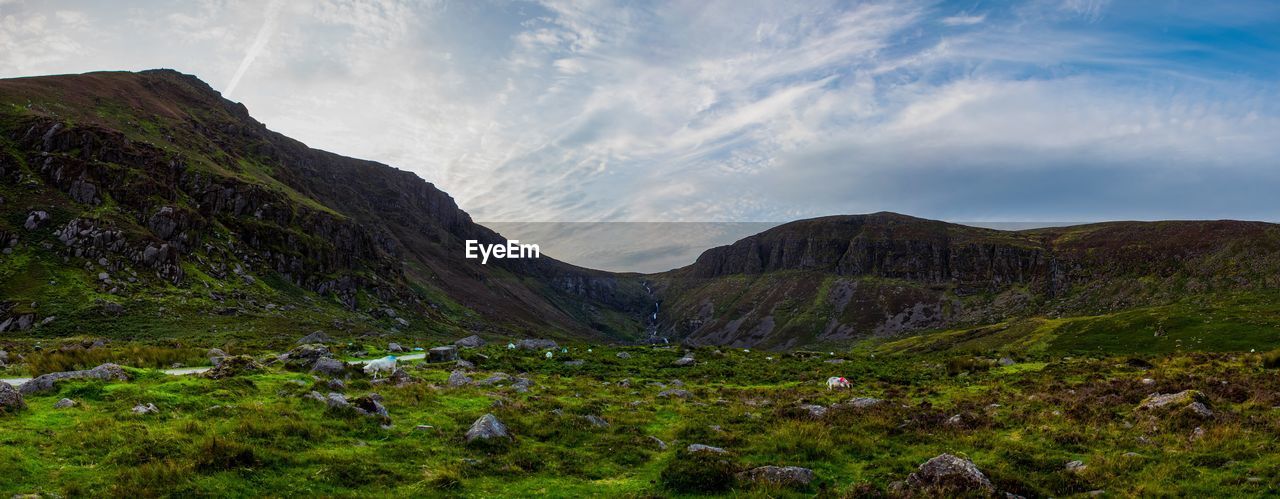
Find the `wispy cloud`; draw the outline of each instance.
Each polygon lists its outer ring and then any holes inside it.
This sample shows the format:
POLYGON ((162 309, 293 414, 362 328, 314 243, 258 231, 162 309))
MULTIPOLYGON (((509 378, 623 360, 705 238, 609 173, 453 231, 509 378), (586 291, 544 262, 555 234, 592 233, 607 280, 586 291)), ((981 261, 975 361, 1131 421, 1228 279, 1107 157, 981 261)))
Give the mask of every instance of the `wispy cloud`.
POLYGON ((247 70, 266 46, 275 28, 276 19, 282 5, 282 0, 271 0, 263 10, 262 23, 252 43, 247 50, 239 66, 225 88, 224 93, 228 98, 233 94, 247 70))
POLYGON ((1274 218, 1274 159, 1280 155, 1271 138, 1280 133, 1280 31, 1275 4, 1252 2, 1171 5, 1077 0, 1034 0, 983 4, 921 1, 813 2, 448 1, 344 0, 282 4, 266 23, 261 2, 231 1, 124 8, 94 3, 54 5, 23 3, 0 5, 0 73, 8 75, 171 66, 221 83, 269 126, 313 145, 411 170, 451 193, 478 220, 539 221, 627 221, 782 220, 817 215, 891 209, 931 217, 967 220, 1091 220, 1105 218, 1207 217, 1274 218))

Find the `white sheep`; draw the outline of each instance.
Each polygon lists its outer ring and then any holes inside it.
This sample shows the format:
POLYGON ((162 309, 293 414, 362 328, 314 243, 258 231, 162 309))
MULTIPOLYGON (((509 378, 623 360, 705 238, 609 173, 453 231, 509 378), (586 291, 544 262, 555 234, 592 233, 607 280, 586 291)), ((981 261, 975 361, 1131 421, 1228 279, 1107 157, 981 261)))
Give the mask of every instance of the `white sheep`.
POLYGON ((850 388, 851 384, 846 378, 842 377, 830 377, 827 381, 827 386, 829 390, 835 388, 850 388))
POLYGON ((553 353, 549 351, 548 350, 545 354, 545 358, 548 359, 552 359, 553 357, 553 353))
POLYGON ((379 373, 384 371, 389 374, 395 372, 397 360, 395 356, 388 356, 383 358, 373 360, 368 362, 364 368, 364 373, 372 375, 374 379, 378 379, 379 373))

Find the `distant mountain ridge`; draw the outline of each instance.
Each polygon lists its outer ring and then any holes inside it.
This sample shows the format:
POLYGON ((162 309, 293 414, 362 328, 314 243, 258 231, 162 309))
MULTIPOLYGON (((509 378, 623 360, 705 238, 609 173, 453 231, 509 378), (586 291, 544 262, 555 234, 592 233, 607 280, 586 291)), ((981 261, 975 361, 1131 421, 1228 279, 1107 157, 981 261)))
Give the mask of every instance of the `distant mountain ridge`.
POLYGON ((1272 290, 1280 288, 1280 225, 1237 221, 1117 222, 1016 231, 997 231, 886 213, 879 214, 825 217, 788 223, 729 245, 708 250, 692 265, 664 274, 660 288, 667 315, 663 333, 697 343, 791 347, 819 341, 892 336, 907 332, 964 325, 994 323, 1024 316, 1090 314, 1168 303, 1189 296, 1228 291, 1272 290))

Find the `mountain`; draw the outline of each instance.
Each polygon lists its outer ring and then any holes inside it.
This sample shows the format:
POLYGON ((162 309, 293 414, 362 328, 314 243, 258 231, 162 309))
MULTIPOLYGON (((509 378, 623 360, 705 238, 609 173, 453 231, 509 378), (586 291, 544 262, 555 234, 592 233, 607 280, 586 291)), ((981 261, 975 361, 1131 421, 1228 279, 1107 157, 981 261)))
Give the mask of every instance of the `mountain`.
POLYGON ((118 333, 128 335, 180 336, 192 329, 255 338, 265 333, 292 336, 312 328, 363 333, 384 331, 443 336, 478 333, 624 340, 640 331, 639 321, 650 302, 638 280, 577 267, 550 258, 492 261, 487 266, 463 258, 463 241, 506 242, 500 235, 473 222, 448 195, 410 172, 317 150, 272 131, 198 79, 168 69, 0 80, 0 242, 5 248, 0 267, 0 330, 33 330, 50 335, 118 333))
POLYGON ((884 350, 1154 351, 1186 348, 1243 349, 1280 342, 1280 226, 1258 222, 1220 221, 1121 222, 1018 231, 984 229, 887 213, 817 218, 785 224, 704 253, 686 267, 653 275, 617 274, 578 267, 549 258, 479 262, 463 259, 465 239, 502 244, 503 236, 474 222, 448 195, 410 172, 313 149, 271 130, 197 78, 169 70, 0 79, 0 334, 46 337, 91 336, 175 341, 212 335, 245 343, 286 342, 317 329, 350 337, 454 338, 475 333, 491 337, 530 336, 625 342, 668 339, 692 344, 781 349, 866 343, 884 350))
MULTIPOLYGON (((886 213, 828 217, 789 223, 702 254, 692 265, 654 277, 656 288, 663 299, 660 334, 695 344, 790 348, 811 344, 893 338, 919 331, 952 329, 945 342, 903 341, 900 346, 952 348, 965 341, 993 350, 1010 344, 1029 348, 1027 341, 1048 342, 1069 331, 1080 341, 1062 345, 1066 350, 1107 337, 1113 342, 1132 331, 1170 342, 1220 325, 1262 341, 1280 340, 1280 311, 1276 307, 1199 323, 1192 316, 1232 311, 1280 287, 1280 226, 1258 222, 1218 221, 1120 222, 1020 231, 997 231, 886 213), (1132 314, 1124 324, 1107 319, 1120 312, 1132 314), (1191 309, 1168 309, 1198 303, 1191 309)), ((1141 345, 1136 334, 1120 342, 1141 345)))

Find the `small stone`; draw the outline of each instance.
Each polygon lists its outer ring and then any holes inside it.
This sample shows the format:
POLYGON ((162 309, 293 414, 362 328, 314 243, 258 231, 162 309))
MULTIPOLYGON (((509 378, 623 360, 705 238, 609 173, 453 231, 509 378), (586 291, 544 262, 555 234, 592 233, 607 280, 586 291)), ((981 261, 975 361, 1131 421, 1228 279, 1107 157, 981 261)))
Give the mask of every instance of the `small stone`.
POLYGON ((616 355, 617 358, 622 359, 630 359, 631 355, 627 352, 618 352, 616 355))
POLYGON ((140 415, 144 415, 153 414, 158 412, 158 408, 152 403, 148 403, 146 404, 139 404, 134 407, 131 411, 135 414, 140 415))
POLYGON ((1079 472, 1084 470, 1088 467, 1081 461, 1077 460, 1072 460, 1074 461, 1067 462, 1065 466, 1065 470, 1072 472, 1079 472))
POLYGON ((717 454, 727 454, 726 450, 722 448, 695 443, 690 445, 686 449, 687 452, 692 453, 705 452, 717 454))

